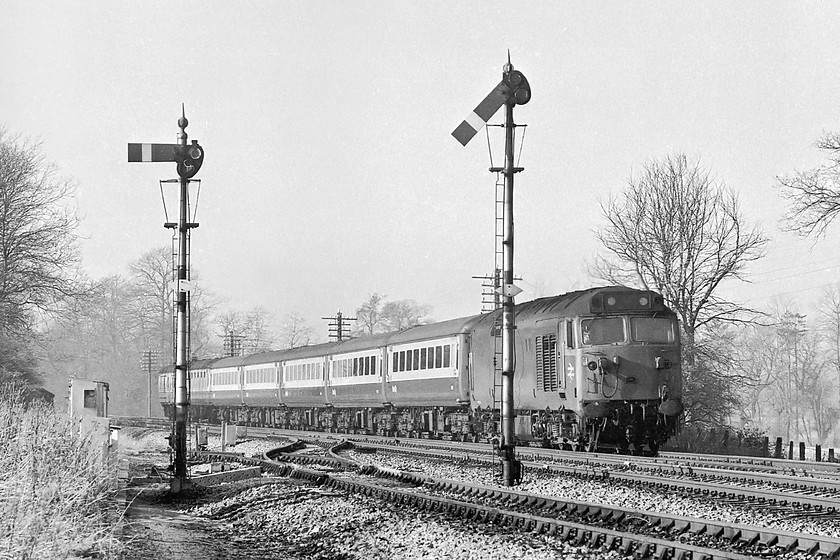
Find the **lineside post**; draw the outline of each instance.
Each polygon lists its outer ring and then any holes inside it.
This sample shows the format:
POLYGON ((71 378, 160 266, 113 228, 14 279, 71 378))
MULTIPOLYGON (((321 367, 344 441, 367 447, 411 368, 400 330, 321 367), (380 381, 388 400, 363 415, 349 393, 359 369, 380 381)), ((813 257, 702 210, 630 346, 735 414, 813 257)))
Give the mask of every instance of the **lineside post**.
POLYGON ((177 122, 180 130, 177 136, 178 144, 150 144, 128 143, 128 162, 155 162, 174 161, 179 175, 179 220, 177 224, 164 224, 167 228, 178 227, 178 261, 174 287, 176 295, 176 328, 175 361, 174 430, 171 443, 175 453, 172 479, 170 483, 170 491, 177 494, 189 486, 187 462, 189 388, 189 304, 188 293, 190 289, 188 264, 189 246, 189 230, 199 225, 189 221, 189 182, 202 165, 204 156, 203 148, 195 140, 188 146, 185 129, 188 124, 182 104, 182 115, 177 122))
POLYGON ((503 483, 508 487, 521 481, 521 463, 515 459, 515 416, 514 395, 515 343, 515 308, 514 297, 522 290, 514 285, 514 235, 513 202, 514 174, 524 169, 514 165, 514 131, 516 126, 513 120, 513 106, 527 104, 531 97, 531 90, 527 80, 521 72, 514 70, 508 52, 508 62, 504 65, 502 80, 458 127, 451 133, 464 147, 503 104, 506 108, 505 126, 505 165, 501 168, 491 167, 489 171, 504 174, 503 243, 503 285, 496 290, 502 297, 502 363, 501 436, 500 452, 502 457, 503 483))
MULTIPOLYGON (((503 483, 507 486, 512 486, 520 477, 515 468, 515 418, 513 382, 514 375, 515 351, 514 339, 515 333, 515 303, 513 289, 502 289, 502 348, 502 439, 501 443, 503 471, 503 483)), ((513 191, 514 187, 513 144, 514 127, 513 118, 513 104, 506 104, 505 135, 505 174, 503 259, 504 263, 503 274, 505 287, 513 286, 514 266, 514 232, 513 191)))

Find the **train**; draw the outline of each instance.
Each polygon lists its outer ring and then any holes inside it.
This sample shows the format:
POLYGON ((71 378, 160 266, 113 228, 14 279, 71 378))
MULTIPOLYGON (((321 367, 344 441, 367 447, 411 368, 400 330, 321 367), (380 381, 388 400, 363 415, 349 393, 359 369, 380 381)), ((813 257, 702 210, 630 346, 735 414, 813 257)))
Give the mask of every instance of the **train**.
MULTIPOLYGON (((399 331, 244 356, 193 360, 189 367, 190 422, 229 423, 280 428, 470 441, 498 441, 501 386, 502 309, 492 312, 415 326, 399 331)), ((514 420, 516 444, 623 453, 653 454, 680 429, 683 406, 678 319, 657 292, 608 285, 515 304, 514 420)), ((174 367, 167 367, 159 373, 159 396, 167 417, 174 417, 174 367)))

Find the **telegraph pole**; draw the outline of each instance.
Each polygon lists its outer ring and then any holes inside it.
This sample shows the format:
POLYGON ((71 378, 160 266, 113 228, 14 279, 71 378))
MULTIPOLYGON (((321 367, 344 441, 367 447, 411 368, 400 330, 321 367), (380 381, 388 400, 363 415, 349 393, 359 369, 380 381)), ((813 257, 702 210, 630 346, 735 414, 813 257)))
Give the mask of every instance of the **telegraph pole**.
POLYGON ((330 321, 329 325, 329 338, 339 342, 347 338, 350 338, 350 326, 346 323, 349 321, 356 321, 357 317, 345 317, 340 310, 338 311, 335 317, 322 317, 322 319, 330 321))
POLYGON ((165 227, 178 227, 178 262, 175 281, 176 305, 175 386, 175 423, 172 443, 175 451, 173 478, 170 483, 170 492, 178 493, 188 487, 187 455, 189 387, 189 307, 188 292, 190 288, 188 264, 189 246, 189 231, 199 225, 189 221, 189 182, 203 164, 204 150, 195 140, 188 146, 185 129, 188 125, 182 104, 182 115, 178 122, 179 130, 176 144, 128 144, 128 162, 150 162, 175 161, 179 179, 179 220, 177 224, 165 224, 165 227))
POLYGON ((502 387, 501 418, 502 424, 500 452, 502 456, 503 482, 506 486, 512 486, 521 476, 521 465, 515 458, 514 356, 515 314, 514 297, 522 291, 514 283, 514 236, 513 203, 514 174, 524 169, 514 166, 514 131, 516 126, 513 119, 513 106, 524 105, 530 100, 531 90, 527 80, 521 72, 514 70, 508 52, 508 62, 504 65, 502 80, 460 125, 451 133, 464 147, 503 104, 506 108, 505 121, 505 166, 500 168, 491 167, 489 171, 504 174, 503 245, 503 256, 502 285, 496 290, 502 297, 502 387))
POLYGON ((141 370, 147 374, 148 378, 148 417, 152 418, 153 402, 152 398, 153 392, 153 371, 157 369, 159 351, 148 348, 142 353, 141 364, 141 370))

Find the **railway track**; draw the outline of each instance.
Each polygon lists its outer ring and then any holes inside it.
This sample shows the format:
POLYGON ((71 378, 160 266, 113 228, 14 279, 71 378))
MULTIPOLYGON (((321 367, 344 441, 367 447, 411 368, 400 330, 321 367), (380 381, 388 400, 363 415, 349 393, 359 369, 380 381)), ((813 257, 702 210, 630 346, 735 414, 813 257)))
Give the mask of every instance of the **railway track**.
MULTIPOLYGON (((276 450, 262 458, 247 458, 239 454, 207 452, 196 455, 195 461, 230 461, 259 466, 273 475, 301 478, 320 486, 379 498, 410 507, 496 524, 508 525, 523 531, 550 534, 568 542, 617 550, 640 557, 665 558, 742 558, 786 554, 803 557, 840 558, 840 539, 635 510, 561 499, 461 481, 434 479, 420 474, 360 464, 343 456, 341 450, 352 445, 346 442, 321 455, 301 454, 292 448, 276 450)), ((663 493, 687 492, 726 502, 780 508, 794 506, 791 513, 836 515, 837 499, 782 494, 777 490, 722 489, 718 482, 678 481, 663 480, 660 473, 617 472, 598 466, 588 457, 582 466, 551 465, 551 469, 582 478, 594 477, 633 484, 657 485, 663 493)), ((492 455, 481 448, 445 445, 441 442, 373 443, 365 436, 364 446, 379 448, 382 452, 420 454, 429 458, 453 461, 492 462, 492 455)), ((279 436, 278 430, 247 428, 248 437, 279 436)), ((541 449, 537 460, 529 467, 545 469, 545 457, 541 449)), ((316 433, 321 441, 333 439, 338 435, 316 433)), ((305 436, 300 433, 285 431, 283 435, 305 436)))
POLYGON ((232 453, 206 452, 196 456, 211 461, 231 461, 260 466, 268 473, 302 479, 326 488, 368 496, 424 511, 461 517, 490 524, 505 525, 536 534, 546 534, 573 544, 614 550, 640 558, 719 559, 734 559, 803 554, 809 557, 840 558, 840 540, 742 525, 734 525, 555 498, 453 480, 434 479, 424 475, 361 464, 343 457, 341 451, 352 446, 346 442, 332 448, 322 456, 270 452, 266 458, 248 458, 232 453))
MULTIPOLYGON (((832 476, 838 466, 827 463, 811 463, 827 467, 816 472, 779 470, 777 465, 749 465, 755 468, 732 470, 729 462, 714 467, 706 466, 701 459, 681 453, 682 462, 674 463, 672 458, 649 458, 596 454, 587 454, 545 449, 521 448, 518 456, 526 468, 532 471, 548 471, 578 478, 594 478, 634 485, 646 485, 666 493, 689 497, 703 496, 752 507, 789 508, 791 514, 840 518, 840 478, 832 476), (828 472, 828 479, 821 475, 828 472)), ((400 440, 362 435, 334 434, 249 427, 245 430, 248 437, 308 437, 339 441, 343 439, 390 452, 413 454, 444 460, 460 460, 490 463, 497 461, 489 445, 448 442, 433 440, 400 440)), ((125 418, 119 420, 122 424, 153 428, 169 428, 170 422, 164 419, 125 418)), ((220 433, 219 426, 208 426, 211 433, 220 433)), ((744 463, 733 461, 732 466, 741 467, 744 463)))

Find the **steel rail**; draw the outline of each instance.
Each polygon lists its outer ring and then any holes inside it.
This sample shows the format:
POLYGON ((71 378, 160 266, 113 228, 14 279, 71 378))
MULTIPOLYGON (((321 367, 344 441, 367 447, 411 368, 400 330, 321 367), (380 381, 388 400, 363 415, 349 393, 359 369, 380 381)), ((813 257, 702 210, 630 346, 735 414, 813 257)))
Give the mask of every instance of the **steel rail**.
MULTIPOLYGON (((316 484, 361 494, 433 512, 445 513, 494 524, 503 524, 529 532, 549 534, 577 545, 603 546, 642 558, 696 558, 737 560, 756 557, 736 551, 724 551, 680 542, 681 535, 707 536, 733 547, 750 548, 758 546, 785 552, 797 552, 832 559, 840 558, 840 539, 683 517, 560 499, 452 480, 436 480, 421 474, 404 472, 327 457, 292 455, 277 458, 282 461, 245 457, 231 453, 203 452, 201 456, 214 460, 224 460, 262 466, 265 471, 281 476, 304 479, 316 484), (360 475, 370 475, 424 488, 424 492, 403 489, 367 480, 352 479, 293 465, 299 462, 307 464, 327 464, 338 470, 355 465, 360 475), (677 541, 611 529, 601 525, 608 523, 613 525, 640 522, 651 531, 676 534, 677 541), (428 494, 429 490, 449 494, 457 494, 469 501, 428 494), (569 516, 593 521, 593 525, 557 518, 569 516)), ((338 449, 332 448, 329 452, 336 456, 338 449)))

